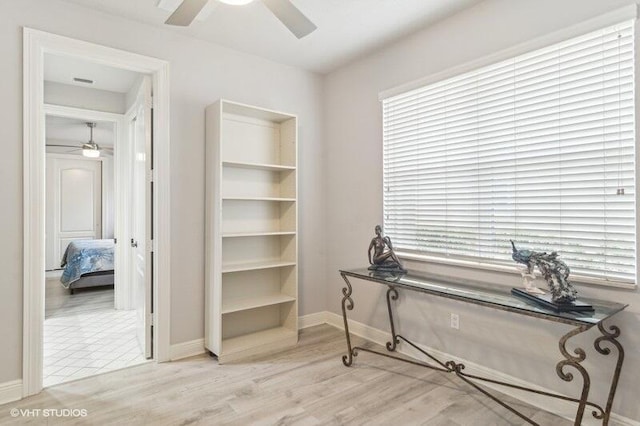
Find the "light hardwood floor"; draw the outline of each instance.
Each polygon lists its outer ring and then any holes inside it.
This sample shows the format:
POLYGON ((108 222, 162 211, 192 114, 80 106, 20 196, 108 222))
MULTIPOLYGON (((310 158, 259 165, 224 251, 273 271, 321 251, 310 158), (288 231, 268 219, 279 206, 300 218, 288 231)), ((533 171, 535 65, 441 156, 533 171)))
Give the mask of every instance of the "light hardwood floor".
MULTIPOLYGON (((352 368, 343 367, 341 357, 345 351, 344 333, 332 327, 323 325, 301 330, 299 346, 285 352, 244 362, 218 365, 215 359, 205 355, 165 364, 147 364, 60 385, 47 389, 40 394, 21 401, 0 406, 0 424, 36 424, 201 425, 313 425, 317 424, 344 425, 521 425, 525 422, 450 375, 361 352, 352 368), (11 417, 11 408, 26 409, 85 409, 88 416, 75 418, 11 417)), ((572 423, 547 413, 512 400, 513 404, 542 425, 568 425, 572 423)))

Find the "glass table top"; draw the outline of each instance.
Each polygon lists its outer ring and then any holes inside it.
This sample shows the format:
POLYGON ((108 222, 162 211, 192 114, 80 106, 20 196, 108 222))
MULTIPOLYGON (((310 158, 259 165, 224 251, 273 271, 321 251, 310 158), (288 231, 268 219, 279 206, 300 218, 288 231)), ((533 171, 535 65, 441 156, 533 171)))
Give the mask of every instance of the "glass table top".
POLYGON ((510 293, 511 288, 503 285, 497 285, 424 273, 409 272, 405 274, 371 271, 365 268, 358 269, 340 270, 341 274, 374 282, 431 294, 481 305, 489 306, 494 308, 569 324, 590 327, 625 309, 629 305, 593 299, 578 297, 579 300, 592 305, 595 311, 581 312, 555 312, 536 303, 514 295, 510 293))

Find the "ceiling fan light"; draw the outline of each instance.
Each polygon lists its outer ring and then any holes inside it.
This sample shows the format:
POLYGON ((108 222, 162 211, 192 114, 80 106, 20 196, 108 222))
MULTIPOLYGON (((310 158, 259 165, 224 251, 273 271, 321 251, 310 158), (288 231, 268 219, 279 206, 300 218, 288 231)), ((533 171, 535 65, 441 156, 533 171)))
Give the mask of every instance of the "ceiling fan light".
POLYGON ((83 156, 91 158, 97 158, 100 156, 100 152, 98 149, 88 148, 83 148, 82 151, 83 156))
POLYGON ((245 5, 250 3, 254 0, 217 0, 219 1, 226 4, 233 5, 245 5))

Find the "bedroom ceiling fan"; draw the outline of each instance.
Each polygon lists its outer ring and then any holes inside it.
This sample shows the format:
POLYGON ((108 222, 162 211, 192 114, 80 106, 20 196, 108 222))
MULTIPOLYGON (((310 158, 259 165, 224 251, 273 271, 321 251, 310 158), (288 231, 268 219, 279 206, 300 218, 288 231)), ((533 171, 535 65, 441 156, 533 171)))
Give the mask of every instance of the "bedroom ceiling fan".
POLYGON ((67 152, 69 153, 78 151, 82 151, 82 155, 89 158, 96 158, 100 157, 102 150, 106 153, 112 154, 113 150, 112 148, 100 147, 93 139, 93 130, 98 123, 92 122, 85 123, 90 130, 90 136, 89 141, 79 146, 77 145, 51 144, 45 145, 48 147, 62 147, 75 148, 67 152))
MULTIPOLYGON (((290 0, 260 0, 299 40, 312 32, 317 28, 315 24, 308 19, 290 0)), ((180 26, 188 26, 196 17, 207 4, 209 0, 184 0, 165 22, 165 24, 180 26)), ((255 0, 216 0, 220 2, 232 5, 244 5, 252 2, 255 0)))

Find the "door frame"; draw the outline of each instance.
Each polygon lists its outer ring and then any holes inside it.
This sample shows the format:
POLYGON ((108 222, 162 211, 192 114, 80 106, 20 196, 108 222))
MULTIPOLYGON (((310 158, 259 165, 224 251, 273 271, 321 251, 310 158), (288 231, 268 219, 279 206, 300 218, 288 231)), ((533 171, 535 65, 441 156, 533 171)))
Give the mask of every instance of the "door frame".
MULTIPOLYGON (((127 198, 128 184, 127 168, 123 161, 127 159, 123 157, 123 150, 118 148, 123 146, 126 140, 125 131, 125 115, 80 108, 49 104, 44 103, 43 108, 44 116, 51 116, 77 119, 89 122, 107 122, 114 125, 114 150, 112 162, 114 168, 113 177, 113 190, 114 196, 113 205, 115 209, 114 216, 114 237, 123 242, 127 241, 127 220, 124 213, 127 209, 127 198)), ((115 274, 114 297, 115 309, 129 309, 130 305, 129 290, 123 291, 123 277, 128 277, 128 262, 126 258, 126 244, 115 244, 114 263, 115 270, 121 272, 115 274)), ((106 229, 105 224, 106 208, 103 202, 102 211, 102 230, 104 235, 106 229)), ((65 155, 70 158, 80 159, 85 157, 57 153, 53 154, 45 152, 45 155, 65 155)), ((106 189, 104 178, 102 185, 103 193, 106 189)), ((97 159, 102 161, 104 166, 103 156, 97 159)))
POLYGON ((170 357, 170 150, 169 123, 169 62, 162 60, 24 27, 23 32, 23 242, 23 279, 24 283, 23 304, 23 397, 39 393, 43 387, 43 351, 45 260, 45 177, 44 86, 43 81, 44 53, 80 58, 105 65, 151 75, 154 100, 154 120, 153 124, 154 144, 154 183, 152 215, 155 231, 153 248, 154 252, 153 278, 154 328, 154 354, 157 362, 169 361, 170 357))

